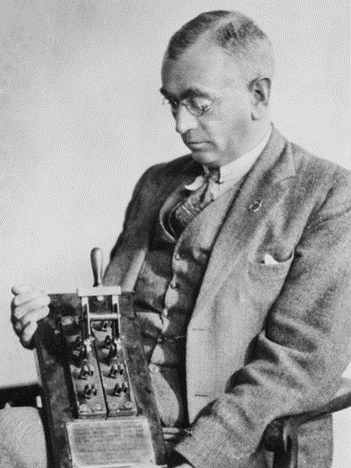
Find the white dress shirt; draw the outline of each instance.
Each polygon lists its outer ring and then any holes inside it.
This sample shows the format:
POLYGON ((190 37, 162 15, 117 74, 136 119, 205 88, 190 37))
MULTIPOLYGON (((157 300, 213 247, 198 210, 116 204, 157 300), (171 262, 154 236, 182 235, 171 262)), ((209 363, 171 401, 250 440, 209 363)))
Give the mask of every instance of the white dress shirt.
MULTIPOLYGON (((272 128, 271 125, 269 130, 261 142, 254 148, 240 157, 220 167, 220 176, 219 181, 212 186, 211 192, 214 200, 216 198, 225 192, 247 174, 263 151, 271 135, 272 128)), ((195 191, 205 182, 205 175, 199 175, 192 183, 184 186, 188 191, 195 191)), ((203 169, 206 173, 206 168, 203 169)))

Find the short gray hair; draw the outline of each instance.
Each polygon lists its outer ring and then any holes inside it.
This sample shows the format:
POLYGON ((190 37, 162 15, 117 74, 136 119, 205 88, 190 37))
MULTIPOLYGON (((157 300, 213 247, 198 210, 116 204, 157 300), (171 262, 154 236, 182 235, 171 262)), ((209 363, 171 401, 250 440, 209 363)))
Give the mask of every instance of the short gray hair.
POLYGON ((180 28, 171 38, 167 48, 165 58, 172 60, 177 60, 184 52, 198 41, 202 37, 209 39, 222 48, 230 55, 236 59, 241 66, 242 73, 250 81, 258 77, 265 78, 263 77, 271 78, 273 74, 274 62, 274 56, 272 44, 265 33, 248 17, 238 12, 230 11, 216 10, 200 14, 180 28))

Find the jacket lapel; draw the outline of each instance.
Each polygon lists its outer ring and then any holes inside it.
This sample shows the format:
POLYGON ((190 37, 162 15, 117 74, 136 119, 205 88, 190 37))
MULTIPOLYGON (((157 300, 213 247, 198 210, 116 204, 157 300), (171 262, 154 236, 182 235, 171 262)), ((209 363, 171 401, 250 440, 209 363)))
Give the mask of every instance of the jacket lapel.
POLYGON ((295 169, 290 145, 274 127, 271 137, 265 149, 245 179, 222 227, 212 252, 199 294, 192 317, 192 321, 196 320, 199 315, 206 307, 218 290, 225 279, 240 259, 240 251, 244 254, 245 248, 250 242, 260 223, 264 223, 267 215, 271 208, 284 194, 289 184, 288 179, 295 176, 295 169))
MULTIPOLYGON (((160 179, 159 176, 150 177, 152 183, 148 186, 145 193, 136 193, 131 202, 132 206, 135 198, 142 197, 141 204, 138 211, 137 218, 135 219, 125 227, 124 238, 116 251, 107 268, 104 277, 104 286, 119 284, 123 291, 132 291, 134 287, 139 273, 149 248, 151 237, 154 231, 153 229, 158 218, 173 202, 179 198, 179 194, 183 187, 193 181, 195 175, 199 170, 199 165, 189 156, 185 156, 180 170, 160 179)), ((141 190, 146 189, 141 186, 141 190)))

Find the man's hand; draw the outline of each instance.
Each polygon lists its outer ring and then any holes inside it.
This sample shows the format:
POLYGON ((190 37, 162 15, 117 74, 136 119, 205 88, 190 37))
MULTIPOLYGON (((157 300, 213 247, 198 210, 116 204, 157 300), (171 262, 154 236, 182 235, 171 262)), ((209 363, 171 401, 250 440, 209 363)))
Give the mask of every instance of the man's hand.
POLYGON ((48 295, 43 290, 32 289, 27 285, 21 285, 12 287, 12 292, 15 296, 12 301, 11 306, 11 320, 15 331, 24 347, 29 348, 33 348, 32 341, 33 335, 37 328, 37 322, 48 315, 50 299, 48 295))

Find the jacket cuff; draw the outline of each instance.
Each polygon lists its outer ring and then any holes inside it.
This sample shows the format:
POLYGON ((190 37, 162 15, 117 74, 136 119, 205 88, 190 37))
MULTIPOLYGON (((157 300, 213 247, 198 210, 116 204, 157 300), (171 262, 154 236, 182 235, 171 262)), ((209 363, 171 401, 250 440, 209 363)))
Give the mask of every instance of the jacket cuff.
POLYGON ((257 447, 258 451, 252 452, 252 441, 248 441, 246 448, 240 443, 240 454, 238 445, 233 434, 215 421, 215 419, 205 417, 200 419, 193 427, 190 436, 184 438, 180 443, 176 445, 175 450, 180 454, 195 468, 262 468, 265 464, 264 460, 265 458, 264 451, 257 447))

